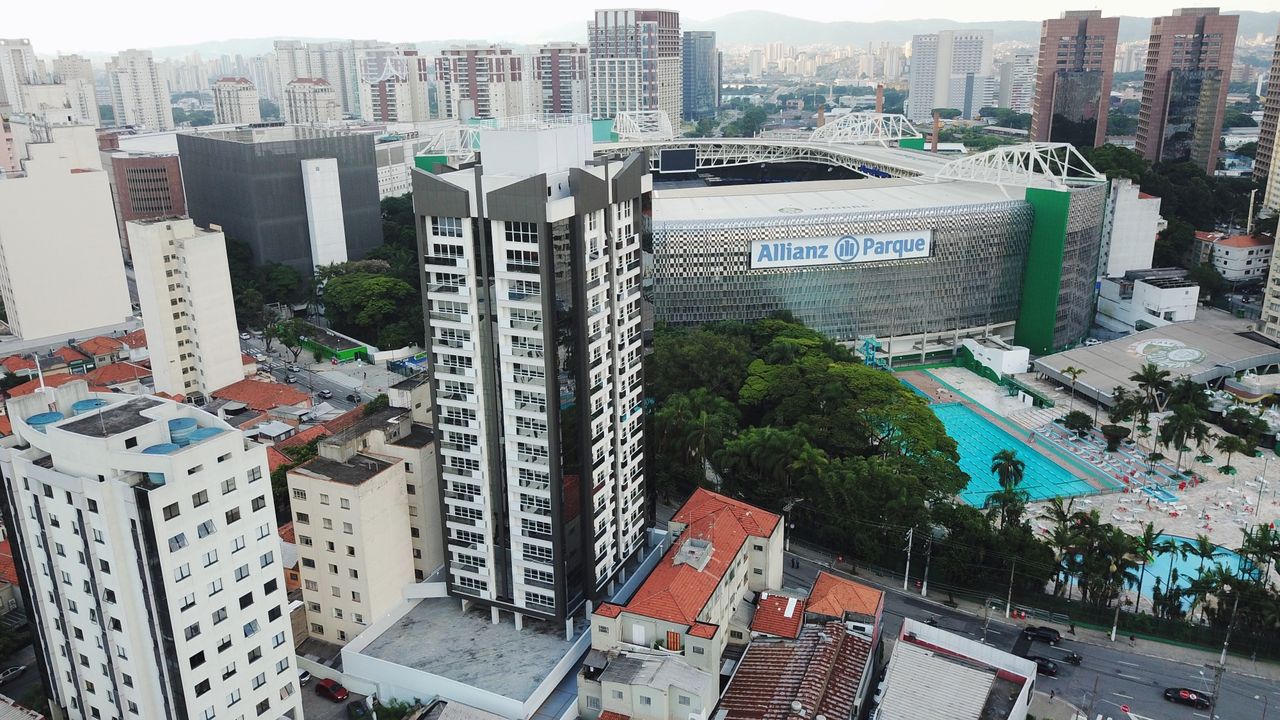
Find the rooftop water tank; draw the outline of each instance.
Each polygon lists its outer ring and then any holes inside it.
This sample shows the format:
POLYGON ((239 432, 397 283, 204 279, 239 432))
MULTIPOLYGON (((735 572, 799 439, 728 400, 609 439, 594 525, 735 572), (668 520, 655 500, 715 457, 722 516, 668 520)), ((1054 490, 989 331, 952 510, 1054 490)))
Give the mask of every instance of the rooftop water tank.
POLYGON ((190 443, 192 434, 198 427, 194 418, 176 418, 168 421, 168 425, 171 441, 179 446, 185 446, 190 443))
POLYGON ((197 443, 223 433, 225 430, 221 428, 211 427, 201 427, 192 432, 189 439, 191 443, 197 443))
MULTIPOLYGON (((162 443, 148 447, 143 450, 143 454, 162 455, 166 455, 171 454, 181 449, 179 445, 172 443, 162 443)), ((163 473, 155 472, 148 472, 148 478, 154 485, 163 485, 166 481, 163 473)))
POLYGON ((108 403, 104 400, 96 398, 82 400, 75 402, 72 406, 73 415, 79 415, 105 406, 108 403))
POLYGON ((62 412, 53 411, 40 413, 27 417, 26 422, 35 430, 45 434, 47 426, 61 420, 65 417, 62 412))

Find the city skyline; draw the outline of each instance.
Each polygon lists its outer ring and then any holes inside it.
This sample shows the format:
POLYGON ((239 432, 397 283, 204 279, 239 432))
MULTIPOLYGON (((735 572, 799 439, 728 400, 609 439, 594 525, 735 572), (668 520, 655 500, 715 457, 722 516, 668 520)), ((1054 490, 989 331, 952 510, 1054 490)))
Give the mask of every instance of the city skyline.
MULTIPOLYGON (((109 54, 132 48, 160 48, 207 42, 267 38, 334 39, 383 37, 389 28, 379 17, 332 13, 297 13, 287 6, 263 6, 236 0, 226 3, 218 14, 200 17, 201 22, 175 26, 167 6, 153 0, 143 0, 130 14, 103 18, 93 24, 69 25, 57 17, 35 10, 33 6, 16 6, 9 15, 11 36, 29 38, 41 56, 63 53, 109 54), (245 14, 251 14, 260 33, 246 33, 245 14)), ((574 0, 560 5, 552 17, 538 7, 503 2, 501 11, 489 14, 482 29, 478 29, 466 7, 435 7, 420 26, 410 20, 397 26, 414 36, 392 38, 391 42, 445 41, 482 38, 499 42, 533 43, 551 39, 585 39, 587 24, 594 10, 610 4, 574 0)), ((785 16, 817 22, 911 22, 948 21, 968 23, 1042 20, 1046 12, 1074 9, 1101 9, 1105 16, 1155 17, 1167 14, 1178 4, 1165 0, 1072 4, 1054 8, 1005 1, 974 6, 959 6, 939 0, 926 0, 913 6, 913 16, 904 18, 902 6, 882 1, 860 4, 856 12, 833 2, 814 3, 804 8, 786 7, 785 16)), ((775 5, 763 3, 742 4, 724 0, 694 3, 686 0, 663 3, 663 8, 679 12, 688 29, 715 29, 701 25, 733 13, 756 11, 778 12, 775 5)), ((1223 9, 1223 13, 1274 11, 1269 0, 1243 0, 1223 9)), ((71 5, 87 8, 89 4, 76 1, 71 5)))

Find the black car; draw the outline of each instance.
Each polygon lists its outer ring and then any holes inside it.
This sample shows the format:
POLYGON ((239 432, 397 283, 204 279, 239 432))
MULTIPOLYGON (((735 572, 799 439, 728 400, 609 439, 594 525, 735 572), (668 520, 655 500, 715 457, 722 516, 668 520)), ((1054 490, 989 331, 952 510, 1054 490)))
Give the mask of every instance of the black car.
POLYGON ((1057 645, 1061 640, 1061 635, 1059 631, 1050 627, 1040 626, 1028 626, 1022 630, 1022 634, 1029 639, 1042 641, 1050 645, 1057 645))
POLYGON ((362 402, 361 396, 355 393, 353 393, 346 396, 346 400, 354 403, 358 403, 362 402))
POLYGON ((1209 708, 1211 700, 1210 696, 1204 693, 1187 688, 1174 687, 1176 688, 1169 688, 1164 691, 1164 698, 1168 701, 1180 704, 1191 706, 1198 709, 1205 709, 1209 708))
POLYGON ((1056 662, 1047 658, 1040 656, 1029 656, 1026 658, 1036 663, 1037 667, 1037 673, 1050 676, 1056 676, 1058 673, 1058 667, 1056 662))
POLYGON ((369 709, 363 700, 350 701, 346 706, 347 717, 351 720, 362 720, 370 717, 369 709))

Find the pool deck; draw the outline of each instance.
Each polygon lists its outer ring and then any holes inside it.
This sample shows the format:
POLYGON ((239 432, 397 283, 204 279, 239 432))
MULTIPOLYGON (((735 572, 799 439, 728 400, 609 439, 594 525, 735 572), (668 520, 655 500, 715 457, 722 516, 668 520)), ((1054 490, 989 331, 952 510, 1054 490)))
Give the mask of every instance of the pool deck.
MULTIPOLYGON (((978 403, 924 371, 915 370, 897 374, 899 379, 913 386, 935 402, 955 402, 963 405, 1017 439, 1028 437, 1027 429, 1015 424, 978 403)), ((1097 474, 1070 460, 1051 449, 1046 453, 1044 448, 1028 443, 1041 457, 1056 465, 1073 477, 1086 483, 1096 492, 1115 491, 1114 487, 1104 482, 1097 474)))

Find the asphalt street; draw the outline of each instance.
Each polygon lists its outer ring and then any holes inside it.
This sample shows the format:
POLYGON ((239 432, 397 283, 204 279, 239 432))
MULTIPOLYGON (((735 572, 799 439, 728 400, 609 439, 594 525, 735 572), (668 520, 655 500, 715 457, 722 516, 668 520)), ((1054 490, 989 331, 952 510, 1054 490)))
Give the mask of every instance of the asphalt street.
MULTIPOLYGON (((241 339, 241 349, 248 354, 265 353, 271 363, 280 365, 270 369, 270 373, 280 382, 285 383, 288 376, 293 375, 297 380, 290 384, 297 389, 309 393, 316 403, 325 402, 343 411, 353 408, 356 404, 345 398, 354 391, 347 387, 327 380, 309 369, 306 357, 300 356, 297 365, 299 371, 292 371, 287 368, 294 364, 291 353, 274 343, 270 352, 265 351, 261 339, 252 338, 248 340, 241 339), (332 393, 332 398, 324 399, 317 395, 325 389, 332 393)), ((259 370, 267 370, 267 364, 259 361, 259 370)), ((371 398, 362 395, 362 402, 371 398)))
MULTIPOLYGON (((1029 652, 1057 661, 1072 650, 1084 657, 1079 667, 1060 661, 1057 677, 1039 676, 1036 690, 1061 697, 1084 710, 1092 710, 1090 717, 1128 718, 1119 708, 1126 704, 1135 715, 1172 720, 1209 720, 1208 712, 1167 702, 1163 698, 1163 689, 1176 686, 1207 692, 1212 689, 1215 666, 1202 666, 1162 659, 1133 651, 1122 638, 1113 647, 1073 641, 1068 634, 1056 648, 1036 641, 1029 652)), ((926 599, 897 587, 886 591, 883 638, 897 638, 904 616, 923 621, 935 616, 943 629, 982 641, 984 617, 949 608, 934 598, 926 599)), ((1264 711, 1276 710, 1274 717, 1280 718, 1280 686, 1267 679, 1228 673, 1224 675, 1216 715, 1222 720, 1251 720, 1264 717, 1264 711)), ((992 610, 986 627, 985 643, 1011 652, 1024 624, 1005 620, 1001 612, 992 610)), ((821 566, 799 557, 800 568, 787 567, 784 573, 784 586, 807 590, 821 566)), ((858 581, 875 583, 859 576, 858 581)))

